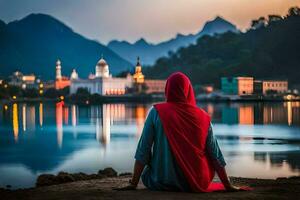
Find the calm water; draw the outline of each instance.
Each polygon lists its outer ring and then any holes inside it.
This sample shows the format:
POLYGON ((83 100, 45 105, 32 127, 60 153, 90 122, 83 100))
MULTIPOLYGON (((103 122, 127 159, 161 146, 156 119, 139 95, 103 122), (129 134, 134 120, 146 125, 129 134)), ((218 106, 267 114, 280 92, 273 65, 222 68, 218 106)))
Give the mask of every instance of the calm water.
MULTIPOLYGON (((131 171, 133 164, 133 157, 137 143, 141 133, 147 112, 152 104, 108 104, 97 106, 83 106, 55 104, 27 104, 21 103, 7 106, 0 104, 0 186, 11 185, 15 188, 22 187, 30 187, 34 185, 36 177, 42 173, 56 173, 60 171, 93 173, 103 168, 111 166, 119 172, 126 172, 131 171)), ((266 178, 273 178, 285 176, 300 175, 300 102, 291 102, 287 103, 257 104, 200 104, 212 117, 214 125, 214 132, 217 137, 226 160, 229 175, 236 176, 266 178)))

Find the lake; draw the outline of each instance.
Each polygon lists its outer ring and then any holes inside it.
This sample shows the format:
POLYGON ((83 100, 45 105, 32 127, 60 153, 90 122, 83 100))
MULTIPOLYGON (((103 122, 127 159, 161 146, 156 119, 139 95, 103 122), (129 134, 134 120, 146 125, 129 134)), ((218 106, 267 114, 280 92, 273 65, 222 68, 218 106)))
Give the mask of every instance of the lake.
MULTIPOLYGON (((135 149, 141 133, 146 116, 152 104, 107 104, 91 106, 81 106, 58 103, 18 103, 6 105, 0 104, 0 188, 10 184, 14 188, 33 187, 37 176, 43 173, 57 173, 61 171, 93 173, 106 167, 112 167, 119 172, 131 172, 133 166, 135 149)), ((279 103, 199 103, 200 107, 207 111, 212 117, 214 133, 218 139, 219 144, 223 152, 227 165, 228 175, 233 176, 267 178, 273 178, 300 175, 300 102, 283 102, 279 103)))

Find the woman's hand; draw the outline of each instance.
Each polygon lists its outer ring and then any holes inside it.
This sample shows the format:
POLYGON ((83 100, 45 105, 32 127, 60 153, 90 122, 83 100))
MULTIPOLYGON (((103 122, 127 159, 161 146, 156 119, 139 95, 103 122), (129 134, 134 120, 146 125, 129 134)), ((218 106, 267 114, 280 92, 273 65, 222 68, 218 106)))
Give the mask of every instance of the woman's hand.
POLYGON ((129 180, 129 184, 123 187, 119 188, 113 188, 113 190, 122 191, 131 190, 135 190, 137 188, 137 184, 133 183, 132 180, 129 180))
POLYGON ((240 186, 242 187, 235 186, 231 184, 229 186, 225 187, 226 191, 230 192, 245 191, 249 191, 253 189, 247 186, 240 186))

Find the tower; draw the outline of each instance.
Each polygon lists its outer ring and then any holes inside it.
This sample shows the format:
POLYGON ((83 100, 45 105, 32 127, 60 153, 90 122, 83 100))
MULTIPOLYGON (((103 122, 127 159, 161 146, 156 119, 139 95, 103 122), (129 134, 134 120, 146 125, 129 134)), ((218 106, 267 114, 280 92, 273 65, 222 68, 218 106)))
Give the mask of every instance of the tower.
POLYGON ((141 58, 137 57, 137 63, 135 68, 135 72, 133 76, 134 81, 137 83, 144 83, 144 76, 142 72, 142 67, 140 63, 140 59, 141 58))
POLYGON ((61 61, 58 59, 56 63, 56 80, 61 80, 62 79, 61 68, 61 61))

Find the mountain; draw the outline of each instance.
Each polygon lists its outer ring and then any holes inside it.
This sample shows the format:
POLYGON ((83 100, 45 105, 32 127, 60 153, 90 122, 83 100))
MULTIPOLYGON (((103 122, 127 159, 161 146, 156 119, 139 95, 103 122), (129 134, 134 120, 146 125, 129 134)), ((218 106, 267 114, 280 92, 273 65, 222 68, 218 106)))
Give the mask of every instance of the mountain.
POLYGON ((69 76, 73 68, 76 68, 79 73, 80 77, 87 77, 90 72, 94 73, 95 67, 102 54, 110 66, 110 71, 114 74, 116 74, 132 67, 132 65, 108 48, 100 43, 83 37, 61 22, 51 16, 43 14, 31 14, 23 19, 6 24, 0 20, 0 75, 5 76, 9 75, 16 70, 20 70, 25 73, 34 73, 41 76, 44 79, 54 79, 55 73, 55 64, 57 59, 62 60, 62 71, 64 75, 69 76))
POLYGON ((262 23, 267 24, 258 28, 250 28, 247 32, 238 34, 230 32, 215 36, 204 36, 198 39, 196 44, 180 49, 169 57, 160 57, 152 67, 144 68, 144 73, 147 77, 160 78, 167 78, 172 72, 179 71, 186 73, 194 84, 203 84, 212 83, 219 87, 221 76, 252 76, 258 79, 274 78, 275 79, 289 79, 290 86, 296 84, 300 84, 300 58, 299 54, 300 50, 300 14, 298 15, 288 15, 282 18, 280 17, 275 20, 269 20, 262 23))
POLYGON ((207 22, 204 26, 198 33, 194 34, 185 35, 179 34, 174 38, 167 41, 161 43, 155 44, 148 43, 145 39, 141 39, 132 44, 128 42, 124 41, 118 41, 114 40, 110 42, 107 46, 118 54, 122 57, 127 59, 131 62, 135 60, 137 56, 141 57, 144 64, 147 65, 153 65, 157 58, 164 56, 167 56, 170 51, 175 51, 181 47, 185 47, 191 44, 195 43, 198 38, 204 35, 212 35, 226 32, 230 31, 234 32, 238 32, 237 28, 234 25, 220 17, 217 17, 213 20, 207 22))

